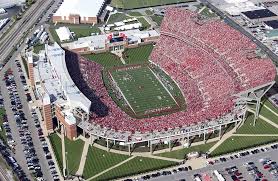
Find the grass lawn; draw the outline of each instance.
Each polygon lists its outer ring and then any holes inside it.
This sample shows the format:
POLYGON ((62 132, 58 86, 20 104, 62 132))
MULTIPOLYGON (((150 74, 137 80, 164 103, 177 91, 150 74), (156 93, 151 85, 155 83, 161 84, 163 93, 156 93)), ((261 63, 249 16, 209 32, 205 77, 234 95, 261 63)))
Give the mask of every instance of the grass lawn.
POLYGON ((141 17, 137 18, 138 20, 142 25, 142 27, 144 30, 150 28, 151 25, 148 23, 144 17, 141 17))
POLYGON ((40 44, 33 46, 34 53, 38 54, 41 50, 44 50, 45 46, 44 44, 40 44))
POLYGON ((112 6, 117 8, 128 9, 140 8, 144 7, 157 6, 169 4, 172 4, 186 2, 195 1, 193 0, 112 0, 111 3, 112 6))
MULTIPOLYGON (((260 115, 264 116, 265 117, 278 125, 278 116, 276 115, 268 109, 266 107, 262 106, 260 110, 260 115)), ((275 112, 273 109, 272 110, 275 112)))
POLYGON ((79 167, 80 161, 81 158, 84 145, 84 141, 80 140, 72 141, 66 138, 65 139, 65 148, 67 153, 68 167, 69 167, 68 169, 70 174, 75 174, 79 167))
POLYGON ((156 22, 158 26, 160 26, 162 22, 163 18, 163 16, 155 15, 154 15, 150 17, 152 18, 151 19, 155 22, 156 22))
POLYGON ((96 178, 96 180, 111 180, 117 178, 134 175, 137 174, 146 172, 172 166, 176 164, 176 162, 174 162, 163 160, 155 159, 151 158, 139 157, 135 157, 127 162, 115 168, 96 178))
POLYGON ((59 43, 61 42, 55 30, 59 28, 64 26, 69 28, 72 33, 73 31, 76 35, 75 39, 82 37, 91 36, 92 33, 99 33, 101 32, 99 28, 96 26, 80 24, 81 25, 64 24, 58 24, 55 26, 52 24, 51 23, 49 30, 54 40, 55 41, 59 43))
POLYGON ((59 167, 62 172, 63 169, 63 164, 62 149, 62 143, 60 137, 56 134, 51 134, 49 137, 53 150, 55 154, 56 159, 58 163, 59 167))
POLYGON ((144 12, 148 15, 153 15, 153 11, 152 11, 148 9, 149 10, 147 10, 144 12))
POLYGON ((83 175, 86 179, 91 177, 123 161, 130 157, 126 155, 117 154, 109 152, 99 149, 95 147, 90 146, 88 152, 86 161, 84 169, 83 175))
POLYGON ((178 105, 175 102, 175 101, 158 80, 152 72, 148 66, 141 66, 143 67, 120 71, 116 70, 111 72, 113 78, 124 95, 130 107, 131 107, 135 114, 140 116, 143 115, 152 114, 152 112, 146 112, 151 110, 167 108, 168 107, 172 108, 178 105))
POLYGON ((264 100, 263 99, 262 104, 265 105, 272 110, 278 114, 278 108, 277 108, 268 100, 264 100))
MULTIPOLYGON (((209 17, 217 17, 217 13, 216 15, 212 10, 207 7, 206 7, 199 13, 202 15, 209 17)), ((203 8, 202 6, 201 8, 203 8)))
POLYGON ((82 55, 85 57, 100 64, 104 67, 106 68, 116 66, 121 66, 123 65, 119 57, 111 53, 107 52, 107 53, 94 54, 82 55))
POLYGON ((76 38, 91 36, 92 33, 99 33, 101 32, 99 28, 95 26, 87 25, 67 25, 68 28, 69 26, 70 31, 75 33, 76 35, 75 39, 76 38))
POLYGON ((208 151, 216 142, 210 142, 212 143, 201 144, 203 145, 194 146, 187 148, 182 149, 169 152, 168 152, 157 154, 159 156, 166 157, 170 158, 183 159, 186 157, 184 156, 191 152, 197 151, 198 152, 204 153, 208 151))
POLYGON ((278 136, 276 137, 264 137, 252 136, 248 137, 240 136, 232 136, 226 140, 210 154, 213 156, 216 156, 238 151, 249 148, 254 147, 265 144, 273 142, 278 141, 278 136))
POLYGON ((123 58, 124 58, 126 63, 129 64, 133 64, 148 63, 149 61, 149 57, 153 49, 153 45, 151 44, 149 45, 147 45, 141 46, 137 48, 132 48, 125 50, 124 55, 123 53, 123 58))
POLYGON ((49 31, 52 37, 54 42, 60 43, 60 41, 59 37, 56 32, 54 27, 49 27, 49 31))
POLYGON ((108 18, 107 24, 111 24, 117 22, 122 21, 126 19, 130 19, 131 18, 127 16, 123 13, 116 13, 111 15, 110 14, 109 20, 108 18))
POLYGON ((250 114, 247 118, 244 124, 238 129, 236 133, 239 134, 277 134, 278 136, 278 129, 274 127, 265 121, 259 118, 257 119, 256 124, 257 125, 253 126, 253 122, 254 116, 253 114, 250 114))
POLYGON ((140 12, 132 11, 127 13, 131 16, 143 16, 140 12))

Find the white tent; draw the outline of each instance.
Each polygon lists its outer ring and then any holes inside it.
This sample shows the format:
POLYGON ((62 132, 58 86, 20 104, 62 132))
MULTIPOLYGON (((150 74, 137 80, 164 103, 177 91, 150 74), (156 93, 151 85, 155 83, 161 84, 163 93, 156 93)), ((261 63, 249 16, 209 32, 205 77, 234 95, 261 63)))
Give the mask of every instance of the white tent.
POLYGON ((61 27, 57 29, 56 28, 56 32, 59 37, 60 41, 66 41, 71 39, 72 37, 71 33, 68 27, 61 27))

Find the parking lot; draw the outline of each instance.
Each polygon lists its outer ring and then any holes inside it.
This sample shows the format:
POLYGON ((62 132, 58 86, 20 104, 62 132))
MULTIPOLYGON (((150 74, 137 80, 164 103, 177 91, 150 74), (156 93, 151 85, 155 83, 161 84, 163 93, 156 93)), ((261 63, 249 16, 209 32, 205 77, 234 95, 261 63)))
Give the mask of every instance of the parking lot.
POLYGON ((1 72, 2 74, 5 73, 4 78, 1 83, 2 84, 1 88, 3 95, 2 95, 11 130, 11 135, 12 139, 10 141, 11 148, 14 149, 15 157, 24 170, 28 177, 31 178, 30 173, 39 179, 37 180, 58 180, 58 175, 51 156, 41 128, 39 120, 35 110, 30 111, 28 103, 32 101, 28 88, 26 81, 20 62, 17 60, 12 62, 12 68, 5 72, 1 72))
POLYGON ((278 166, 276 162, 278 161, 278 156, 277 152, 278 148, 278 144, 273 144, 273 145, 260 148, 253 149, 246 151, 215 159, 211 159, 207 166, 203 168, 191 171, 188 167, 179 166, 177 169, 166 169, 158 173, 152 174, 147 174, 137 179, 138 180, 169 181, 167 180, 180 181, 193 181, 191 180, 200 181, 210 181, 218 180, 213 172, 216 170, 221 174, 226 181, 249 181, 253 180, 258 181, 278 181, 278 166))

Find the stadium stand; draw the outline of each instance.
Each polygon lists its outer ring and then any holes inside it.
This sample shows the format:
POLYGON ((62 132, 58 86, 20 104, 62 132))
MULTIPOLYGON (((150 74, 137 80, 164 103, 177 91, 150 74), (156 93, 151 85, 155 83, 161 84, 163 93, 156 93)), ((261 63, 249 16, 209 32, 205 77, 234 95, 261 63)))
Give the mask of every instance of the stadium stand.
POLYGON ((102 67, 93 61, 89 61, 82 57, 67 51, 66 58, 67 66, 74 82, 83 93, 91 100, 97 102, 97 104, 92 103, 93 107, 90 123, 118 131, 125 131, 133 133, 138 132, 142 133, 180 128, 207 122, 211 120, 219 118, 234 111, 235 106, 234 95, 243 91, 249 90, 273 81, 276 75, 276 69, 272 62, 269 58, 261 58, 256 55, 256 45, 243 35, 220 20, 205 20, 196 13, 189 11, 172 8, 167 10, 167 12, 161 26, 161 35, 150 57, 151 62, 161 68, 177 82, 185 97, 187 105, 186 111, 155 117, 135 120, 122 111, 110 97, 102 80, 102 67), (98 111, 104 113, 99 115, 98 111))

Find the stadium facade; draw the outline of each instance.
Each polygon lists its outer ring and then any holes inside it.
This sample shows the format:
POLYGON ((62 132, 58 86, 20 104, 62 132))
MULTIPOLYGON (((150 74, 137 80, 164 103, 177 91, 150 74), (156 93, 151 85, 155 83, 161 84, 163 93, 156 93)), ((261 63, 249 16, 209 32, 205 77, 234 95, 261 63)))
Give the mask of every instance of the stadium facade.
MULTIPOLYGON (((275 83, 276 69, 271 60, 258 54, 259 49, 252 41, 220 20, 210 20, 190 11, 171 8, 167 12, 161 26, 160 37, 150 57, 150 64, 164 71, 175 81, 183 93, 187 106, 186 110, 162 116, 139 119, 132 118, 119 108, 111 98, 108 93, 102 79, 103 67, 95 62, 87 60, 78 54, 67 50, 63 50, 56 44, 52 46, 46 46, 46 53, 41 55, 41 61, 34 66, 34 85, 42 103, 45 122, 51 122, 50 117, 56 116, 61 124, 66 128, 67 136, 72 139, 76 136, 76 126, 82 129, 84 135, 90 136, 91 140, 105 139, 108 151, 110 142, 129 147, 127 151, 131 152, 132 147, 138 143, 146 142, 152 153, 153 145, 161 143, 169 144, 170 149, 172 143, 178 141, 188 145, 195 136, 203 135, 205 141, 207 135, 217 131, 221 137, 223 127, 233 122, 237 128, 245 119, 248 104, 256 104, 256 112, 254 118, 254 125, 258 116, 261 100, 264 95, 275 83), (49 110, 54 110, 50 116, 49 110), (46 68, 48 65, 53 67, 46 68)), ((30 68, 34 65, 30 60, 30 68)), ((51 128, 46 125, 47 129, 51 131, 51 128)))
POLYGON ((99 17, 105 6, 106 0, 97 0, 93 1, 89 0, 64 0, 63 2, 55 14, 53 15, 52 20, 55 23, 60 23, 81 24, 97 24, 98 22, 99 17))
POLYGON ((112 33, 97 35, 80 38, 76 41, 68 43, 63 43, 62 46, 64 48, 81 54, 100 53, 106 52, 110 51, 110 52, 123 50, 127 48, 132 48, 140 46, 140 45, 149 44, 157 41, 159 37, 159 33, 155 30, 151 30, 141 31, 137 29, 133 30, 130 30, 112 33))

